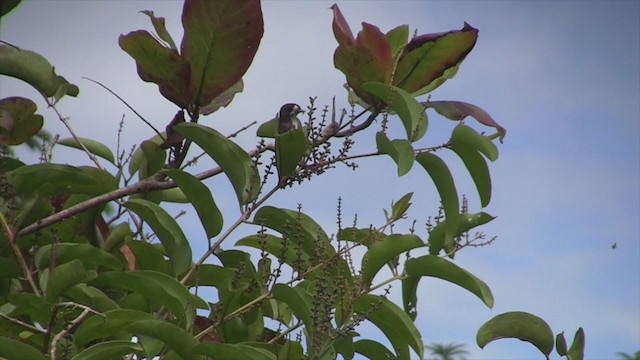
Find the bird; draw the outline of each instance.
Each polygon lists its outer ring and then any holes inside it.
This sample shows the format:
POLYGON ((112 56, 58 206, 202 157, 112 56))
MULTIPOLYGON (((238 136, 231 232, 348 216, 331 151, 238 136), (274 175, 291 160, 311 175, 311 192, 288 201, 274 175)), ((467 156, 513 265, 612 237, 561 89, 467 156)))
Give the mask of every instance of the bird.
POLYGON ((282 134, 292 129, 301 129, 302 125, 300 121, 297 117, 297 115, 304 112, 298 104, 292 103, 287 103, 282 106, 278 114, 278 134, 282 134))

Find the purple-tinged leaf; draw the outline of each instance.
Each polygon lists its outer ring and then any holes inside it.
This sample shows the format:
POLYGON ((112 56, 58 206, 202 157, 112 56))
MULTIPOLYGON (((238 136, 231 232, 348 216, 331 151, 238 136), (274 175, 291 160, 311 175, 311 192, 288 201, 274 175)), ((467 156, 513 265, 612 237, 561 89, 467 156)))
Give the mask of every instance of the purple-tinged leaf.
POLYGON ((138 30, 119 37, 119 45, 126 52, 136 60, 138 74, 142 80, 155 83, 159 86, 160 93, 166 98, 182 108, 186 108, 190 102, 189 84, 190 72, 190 68, 189 63, 182 58, 176 50, 164 47, 148 32, 143 30, 138 30))
POLYGON ((228 106, 233 99, 236 94, 242 92, 244 89, 244 84, 242 78, 238 82, 226 90, 221 94, 212 100, 208 105, 204 106, 199 110, 202 115, 208 115, 218 110, 222 107, 228 106))
POLYGON ((506 129, 497 123, 486 111, 474 105, 465 102, 457 101, 429 101, 422 104, 427 108, 432 108, 441 115, 451 120, 460 121, 469 116, 474 118, 483 125, 496 128, 498 131, 501 142, 506 134, 506 129))
POLYGON ((18 97, 11 97, 0 100, 0 145, 16 145, 24 143, 38 133, 43 125, 43 116, 35 114, 37 108, 35 103, 29 99, 18 97))
POLYGON ((333 4, 329 9, 333 10, 334 17, 332 25, 334 35, 340 46, 351 46, 355 41, 353 34, 349 26, 341 12, 337 4, 333 4))
POLYGON ((258 0, 237 1, 233 0, 207 1, 203 0, 186 0, 183 7, 182 22, 184 29, 184 35, 181 45, 181 56, 191 64, 191 77, 190 86, 191 102, 200 105, 207 105, 214 99, 239 81, 245 73, 252 62, 263 34, 263 21, 261 8, 258 0))
POLYGON ((425 94, 423 89, 427 87, 432 91, 434 87, 429 86, 433 81, 443 76, 447 69, 457 66, 473 48, 477 39, 478 30, 465 23, 463 29, 443 33, 425 34, 412 39, 406 46, 397 66, 393 84, 415 95, 425 94))

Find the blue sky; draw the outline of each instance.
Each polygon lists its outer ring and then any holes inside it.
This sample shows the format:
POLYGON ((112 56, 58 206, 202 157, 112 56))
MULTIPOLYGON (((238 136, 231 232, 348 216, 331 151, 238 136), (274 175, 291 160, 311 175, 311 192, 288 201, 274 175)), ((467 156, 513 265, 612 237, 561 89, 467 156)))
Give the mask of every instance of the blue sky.
MULTIPOLYGON (((480 30, 479 40, 455 77, 432 94, 433 100, 462 100, 481 106, 508 130, 498 161, 491 166, 494 188, 492 203, 484 210, 499 217, 482 230, 499 238, 492 246, 462 251, 455 261, 490 285, 497 302, 490 310, 471 294, 449 283, 427 278, 421 282, 417 321, 426 342, 455 342, 468 344, 471 359, 533 359, 541 357, 533 347, 515 340, 500 340, 481 350, 475 345, 475 331, 483 322, 500 313, 515 310, 528 311, 546 319, 555 333, 563 331, 571 337, 580 325, 586 330, 586 359, 614 359, 617 351, 632 353, 640 348, 640 1, 347 1, 337 2, 355 33, 363 20, 386 30, 405 23, 423 33, 460 29, 465 21, 480 30)), ((1 21, 0 39, 44 55, 56 66, 57 72, 81 87, 79 99, 65 98, 59 106, 81 136, 96 139, 115 147, 117 124, 125 113, 124 143, 128 146, 153 135, 129 110, 102 89, 80 78, 86 76, 107 84, 161 129, 177 110, 157 92, 157 86, 139 81, 133 60, 117 46, 117 36, 139 28, 152 29, 147 17, 137 11, 148 9, 165 18, 174 39, 181 39, 180 22, 181 2, 33 1, 24 4, 1 21)), ((245 77, 245 91, 228 107, 203 122, 228 134, 251 122, 270 119, 284 102, 298 102, 304 107, 309 96, 318 96, 319 104, 328 104, 335 94, 339 106, 346 105, 343 76, 331 64, 336 43, 331 30, 330 2, 264 1, 265 34, 253 64, 245 77)), ((419 167, 399 179, 389 158, 363 159, 357 172, 338 168, 325 176, 277 195, 270 204, 294 209, 298 202, 330 232, 334 232, 336 197, 342 196, 346 218, 356 213, 362 225, 384 221, 381 209, 411 190, 415 192, 410 217, 422 222, 438 208, 435 188, 419 167)), ((459 159, 441 152, 453 171, 459 191, 468 195, 472 212, 480 210, 474 187, 459 159)), ((442 143, 455 124, 429 112, 430 127, 424 142, 429 145, 442 143)), ((0 97, 19 95, 38 100, 38 95, 26 85, 4 77, 0 79, 0 97)), ((235 208, 226 178, 207 180, 220 207, 235 208)), ((184 217, 196 253, 204 251, 203 235, 197 224, 184 217)), ((67 136, 56 116, 39 102, 48 130, 67 136)), ((58 148, 53 161, 76 163, 83 160, 73 151, 58 148)), ((373 129, 358 142, 357 150, 374 151, 373 129)), ((247 149, 256 144, 253 131, 244 132, 237 141, 247 149)), ((398 225, 397 231, 410 226, 409 221, 398 225)), ((391 128, 401 137, 400 126, 391 128)), ((225 222, 233 222, 231 212, 225 222)))

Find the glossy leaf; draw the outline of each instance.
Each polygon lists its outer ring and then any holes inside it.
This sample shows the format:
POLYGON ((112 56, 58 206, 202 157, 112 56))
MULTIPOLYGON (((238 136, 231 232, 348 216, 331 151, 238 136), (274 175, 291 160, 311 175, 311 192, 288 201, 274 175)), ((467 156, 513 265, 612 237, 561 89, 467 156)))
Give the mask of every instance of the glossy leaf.
POLYGON ((366 294, 357 299, 354 303, 354 311, 364 315, 366 319, 370 321, 382 331, 392 344, 399 359, 409 359, 408 346, 410 346, 421 359, 423 356, 423 342, 420 333, 413 322, 405 312, 392 302, 380 296, 366 294))
POLYGON ((130 341, 120 340, 108 340, 96 344, 82 351, 70 359, 73 360, 93 360, 114 359, 121 358, 126 355, 131 353, 142 352, 144 351, 141 345, 130 341))
POLYGON ((235 274, 235 269, 212 264, 203 264, 198 266, 185 283, 185 285, 189 287, 198 286, 210 286, 219 287, 227 283, 235 274))
MULTIPOLYGON (((441 115, 451 120, 460 121, 469 116, 474 118, 483 125, 496 128, 500 136, 500 140, 502 140, 506 134, 506 129, 500 125, 484 110, 474 105, 465 102, 457 101, 429 101, 424 103, 426 108, 432 108, 441 115)), ((486 156, 491 159, 489 155, 486 156)))
POLYGON ((67 297, 71 300, 90 307, 95 310, 101 312, 118 309, 119 305, 102 291, 94 287, 81 283, 66 290, 65 295, 67 297))
POLYGON ((46 289, 46 299, 49 301, 53 301, 67 289, 79 283, 90 281, 96 277, 96 272, 92 270, 87 271, 79 260, 75 259, 67 263, 56 266, 49 276, 46 289))
POLYGON ((174 169, 166 172, 178 185, 182 190, 192 205, 195 209, 208 237, 211 238, 219 234, 223 225, 223 217, 214 200, 209 189, 199 180, 192 175, 180 170, 174 169))
POLYGON ((565 356, 567 353, 567 347, 566 340, 564 336, 564 332, 562 332, 556 335, 556 349, 557 353, 561 356, 565 356))
POLYGON ((482 325, 478 331, 476 337, 476 341, 479 347, 483 348, 489 343, 495 340, 503 338, 514 338, 531 343, 535 346, 548 358, 554 346, 554 339, 553 334, 548 324, 540 318, 534 315, 524 312, 508 312, 496 316, 482 325))
POLYGON ((465 23, 463 29, 442 33, 426 34, 415 37, 406 46, 397 66, 393 84, 416 96, 424 94, 427 87, 435 80, 442 77, 447 69, 458 65, 474 47, 478 34, 478 30, 465 23))
POLYGON ((5 98, 0 100, 0 145, 6 146, 22 144, 30 139, 39 132, 43 125, 43 117, 35 113, 37 106, 32 100, 20 97, 5 98))
POLYGON ((186 319, 187 323, 191 322, 193 308, 193 304, 191 295, 186 288, 182 285, 174 278, 160 272, 144 270, 140 270, 133 272, 110 271, 101 273, 93 282, 94 285, 105 286, 123 289, 133 292, 139 293, 146 297, 150 302, 164 306, 174 314, 179 319, 186 319))
POLYGON ((398 220, 402 219, 411 204, 410 202, 414 192, 411 192, 406 194, 392 206, 392 213, 391 220, 398 220))
POLYGON ((163 254, 164 249, 158 244, 152 244, 148 242, 139 240, 127 241, 127 246, 133 254, 135 261, 135 269, 142 270, 151 270, 168 274, 169 275, 173 275, 173 270, 163 254))
POLYGON ((142 80, 155 83, 159 86, 160 93, 166 98, 177 105, 181 108, 186 108, 191 102, 191 94, 189 90, 189 82, 192 71, 189 62, 179 55, 177 50, 165 47, 158 42, 149 32, 142 30, 137 30, 120 36, 118 40, 120 47, 132 57, 136 62, 138 74, 142 80))
POLYGON ((393 234, 388 236, 384 239, 371 245, 365 254, 362 259, 362 279, 365 284, 370 284, 374 277, 383 266, 397 256, 407 251, 425 245, 417 235, 409 235, 393 234))
POLYGON ((63 77, 56 74, 53 66, 42 56, 32 51, 20 49, 10 45, 0 44, 0 74, 10 76, 24 81, 28 83, 41 93, 44 97, 53 97, 56 93, 60 93, 76 97, 79 92, 78 87, 70 83, 63 77))
POLYGON ((256 135, 260 137, 275 138, 278 136, 278 127, 279 119, 277 116, 261 124, 257 130, 256 135))
POLYGON ((462 160, 470 174, 475 184, 480 198, 481 206, 484 207, 488 206, 491 198, 492 189, 490 173, 485 160, 476 149, 461 143, 454 143, 451 148, 462 160))
POLYGON ((292 287, 279 283, 274 286, 272 292, 273 298, 286 304, 292 309, 294 315, 305 324, 307 333, 312 334, 313 332, 313 323, 311 311, 313 308, 311 295, 306 290, 301 287, 292 287))
POLYGON ((0 358, 8 360, 47 360, 49 357, 44 356, 41 350, 28 345, 20 341, 1 336, 0 337, 0 358))
POLYGON ((156 17, 153 11, 144 10, 140 12, 150 17, 150 19, 158 37, 167 43, 168 47, 177 51, 177 47, 173 39, 166 29, 165 22, 165 17, 156 17))
POLYGON ((161 196, 162 202, 166 202, 177 203, 185 204, 190 202, 184 192, 179 187, 177 188, 166 189, 161 191, 161 196))
POLYGON ((438 255, 443 248, 448 253, 452 252, 451 245, 454 238, 476 227, 489 222, 496 217, 484 212, 470 214, 468 213, 459 215, 457 223, 457 228, 455 232, 447 235, 446 231, 447 227, 446 219, 434 227, 429 234, 428 242, 429 244, 429 251, 431 255, 438 255))
POLYGON ((260 2, 256 0, 243 1, 227 0, 220 1, 188 0, 183 3, 182 22, 184 33, 181 45, 181 53, 184 58, 191 66, 190 84, 191 102, 202 106, 206 105, 240 80, 252 62, 263 34, 263 22, 260 2))
POLYGON ((276 355, 269 351, 258 347, 242 344, 207 343, 201 343, 193 348, 193 354, 207 355, 214 358, 221 358, 231 360, 275 360, 277 359, 276 355))
POLYGON ((113 251, 115 249, 119 249, 126 241, 131 240, 132 236, 132 232, 128 223, 121 223, 111 229, 109 234, 103 245, 103 250, 109 252, 113 251))
POLYGON ((294 173, 303 157, 304 157, 307 143, 304 132, 300 129, 292 129, 283 134, 279 134, 276 138, 275 144, 276 154, 276 164, 278 171, 279 178, 281 179, 294 173))
POLYGON ((583 329, 579 328, 575 335, 571 346, 567 352, 567 360, 583 360, 584 356, 585 340, 585 334, 583 329))
POLYGON ((196 339, 184 329, 171 323, 155 319, 150 320, 141 320, 131 323, 126 326, 126 330, 136 335, 142 335, 151 337, 159 340, 170 349, 174 351, 184 359, 200 359, 193 356, 192 350, 198 343, 196 339))
POLYGON ((78 149, 83 150, 82 145, 91 153, 102 158, 107 160, 113 164, 115 164, 115 160, 114 156, 109 147, 97 141, 91 139, 83 138, 77 138, 81 141, 77 141, 73 138, 66 138, 58 141, 57 144, 58 144, 78 149))
POLYGON ((193 123, 184 123, 175 127, 175 130, 182 134, 200 146, 210 157, 214 159, 222 169, 232 184, 236 192, 238 199, 241 204, 246 204, 252 201, 257 197, 260 185, 260 177, 252 159, 243 149, 223 135, 211 128, 201 125, 193 123))
POLYGON ((471 292, 483 301, 489 308, 493 307, 494 301, 493 296, 488 286, 481 280, 472 274, 453 263, 437 256, 429 255, 419 257, 407 260, 405 264, 405 271, 409 277, 424 276, 436 277, 457 285, 471 292))
MULTIPOLYGON (((141 147, 139 147, 134 151, 128 166, 129 174, 132 175, 136 173, 140 168, 141 165, 145 158, 144 152, 141 147)), ((149 141, 159 145, 163 143, 166 136, 166 132, 161 132, 161 134, 157 135, 146 141, 149 141)))
POLYGON ((467 145, 483 153, 492 162, 498 159, 498 150, 495 144, 488 138, 478 133, 472 128, 462 124, 460 124, 454 128, 451 138, 451 141, 455 144, 459 143, 467 145))
POLYGON ((450 237, 456 232, 458 224, 459 206, 459 199, 453 178, 446 164, 436 155, 429 153, 421 153, 416 156, 416 161, 425 169, 432 179, 440 196, 444 208, 445 218, 447 222, 446 230, 450 237))
POLYGON ((427 117, 424 107, 409 93, 399 88, 382 83, 368 82, 363 85, 363 89, 367 91, 392 108, 399 116, 405 128, 408 140, 413 142, 418 140, 425 135, 428 126, 427 117))
POLYGON ((168 257, 173 265, 176 275, 183 274, 190 268, 192 260, 192 252, 189 243, 177 222, 161 207, 147 200, 141 199, 132 199, 125 203, 124 206, 138 214, 152 229, 158 237, 164 248, 168 257))
POLYGON ((388 43, 390 47, 390 51, 395 61, 399 58, 408 42, 409 32, 409 25, 401 25, 387 32, 386 37, 388 43))
POLYGON ((376 135, 376 141, 378 152, 389 155, 396 163, 398 167, 398 176, 402 176, 409 172, 414 164, 415 158, 414 150, 410 141, 401 139, 389 140, 383 132, 378 132, 376 135))
POLYGON ((385 360, 392 359, 395 357, 393 353, 383 345, 381 343, 371 340, 366 339, 362 339, 354 342, 354 348, 355 352, 363 355, 372 360, 385 360))
POLYGON ((112 270, 116 270, 123 269, 124 265, 120 260, 111 254, 90 244, 74 243, 57 243, 52 251, 52 244, 41 246, 38 250, 35 256, 35 263, 38 269, 42 269, 48 267, 53 260, 54 264, 60 264, 69 262, 75 259, 79 260, 85 264, 93 264, 103 266, 112 270))
POLYGON ((80 324, 74 333, 74 342, 76 346, 81 347, 95 340, 109 337, 117 335, 126 335, 125 327, 129 324, 141 320, 154 319, 154 315, 142 311, 126 309, 119 309, 104 312, 105 317, 95 315, 87 318, 80 324))

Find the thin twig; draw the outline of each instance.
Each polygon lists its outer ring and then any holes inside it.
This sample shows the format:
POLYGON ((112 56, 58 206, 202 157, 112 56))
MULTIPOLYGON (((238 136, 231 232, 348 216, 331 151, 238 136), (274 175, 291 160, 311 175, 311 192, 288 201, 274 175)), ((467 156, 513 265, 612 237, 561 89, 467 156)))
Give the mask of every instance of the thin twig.
POLYGON ((87 77, 82 77, 85 79, 97 84, 105 89, 117 98, 145 123, 156 132, 156 134, 160 136, 163 140, 166 140, 164 136, 149 122, 122 98, 117 94, 106 86, 101 83, 97 81, 87 77))
POLYGON ((0 213, 0 224, 7 236, 8 241, 19 263, 22 270, 24 276, 27 280, 31 287, 35 295, 40 296, 40 293, 36 284, 32 276, 29 266, 24 258, 20 249, 17 245, 16 242, 18 235, 15 234, 15 230, 9 224, 2 213, 0 213))
POLYGON ((45 329, 38 328, 31 325, 25 323, 20 320, 10 317, 2 313, 0 313, 0 317, 5 319, 9 321, 27 328, 32 331, 42 333, 46 333, 45 329))

